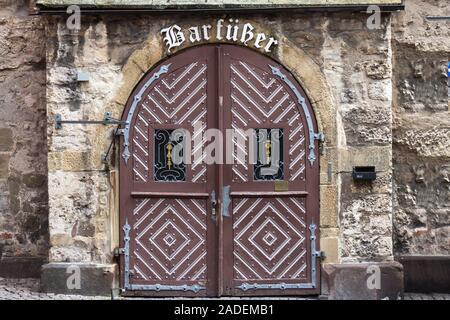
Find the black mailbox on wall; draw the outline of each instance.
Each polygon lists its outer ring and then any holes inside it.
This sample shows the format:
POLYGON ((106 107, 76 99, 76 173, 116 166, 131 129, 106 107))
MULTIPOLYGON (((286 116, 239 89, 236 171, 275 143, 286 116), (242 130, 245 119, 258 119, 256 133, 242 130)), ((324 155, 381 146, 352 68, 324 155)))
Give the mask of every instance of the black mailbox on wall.
POLYGON ((353 179, 357 181, 372 181, 376 179, 376 175, 375 166, 357 166, 353 167, 353 179))

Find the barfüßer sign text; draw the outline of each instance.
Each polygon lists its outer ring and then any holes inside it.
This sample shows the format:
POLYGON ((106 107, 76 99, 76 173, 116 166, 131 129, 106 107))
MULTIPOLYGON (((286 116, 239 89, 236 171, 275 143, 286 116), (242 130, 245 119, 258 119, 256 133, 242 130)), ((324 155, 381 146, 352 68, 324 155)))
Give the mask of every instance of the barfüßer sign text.
POLYGON ((187 41, 188 41, 192 44, 203 41, 228 41, 242 44, 246 46, 252 46, 263 51, 268 53, 272 51, 273 47, 277 45, 278 41, 273 37, 263 32, 257 32, 251 23, 239 24, 239 20, 235 19, 230 19, 226 21, 223 19, 218 19, 213 30, 213 24, 207 24, 192 26, 186 28, 182 28, 176 24, 171 25, 162 29, 161 32, 163 40, 167 47, 168 52, 170 53, 172 49, 181 46, 187 41))

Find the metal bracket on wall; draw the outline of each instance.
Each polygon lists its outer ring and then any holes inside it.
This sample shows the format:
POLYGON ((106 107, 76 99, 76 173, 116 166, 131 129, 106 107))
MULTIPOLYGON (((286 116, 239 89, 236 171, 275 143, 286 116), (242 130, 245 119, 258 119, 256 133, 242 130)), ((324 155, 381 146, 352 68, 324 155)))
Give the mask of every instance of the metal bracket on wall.
POLYGON ((112 118, 112 113, 110 112, 105 112, 103 120, 62 120, 62 116, 60 114, 56 114, 55 117, 55 129, 62 129, 62 124, 96 124, 111 125, 115 125, 119 124, 121 125, 125 125, 129 122, 123 121, 112 118))
POLYGON ((124 255, 125 253, 125 248, 121 248, 117 247, 115 248, 114 249, 113 254, 115 258, 119 258, 121 256, 119 255, 124 255))
POLYGON ((426 16, 426 19, 429 20, 450 20, 450 16, 426 16))
POLYGON ((320 132, 314 134, 314 139, 319 141, 319 151, 321 155, 324 155, 324 149, 325 137, 324 133, 320 132))
MULTIPOLYGON (((112 112, 105 112, 103 120, 62 120, 62 117, 59 113, 55 115, 55 129, 59 130, 62 129, 62 124, 91 124, 114 125, 127 125, 129 121, 124 121, 112 118, 112 112)), ((116 128, 114 131, 114 135, 112 140, 106 152, 101 155, 101 159, 104 164, 108 164, 108 156, 115 141, 115 137, 122 135, 124 135, 124 129, 116 128)))
POLYGON ((316 257, 322 260, 325 260, 326 256, 325 252, 323 251, 316 251, 315 254, 316 257))
POLYGON ((317 133, 315 133, 314 136, 315 139, 322 143, 325 141, 325 135, 321 132, 317 133))

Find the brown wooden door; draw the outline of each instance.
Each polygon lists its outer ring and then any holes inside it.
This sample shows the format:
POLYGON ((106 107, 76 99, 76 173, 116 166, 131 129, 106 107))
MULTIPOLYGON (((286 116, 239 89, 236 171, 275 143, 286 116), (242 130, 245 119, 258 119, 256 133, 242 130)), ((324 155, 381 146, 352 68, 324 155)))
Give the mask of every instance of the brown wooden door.
POLYGON ((271 60, 249 49, 228 45, 200 46, 187 50, 159 64, 138 85, 128 103, 123 118, 130 124, 125 126, 120 152, 120 204, 123 252, 121 263, 123 286, 128 293, 173 296, 259 295, 308 294, 318 293, 319 274, 316 256, 318 231, 314 229, 318 222, 318 156, 314 134, 317 130, 312 111, 304 93, 288 72, 271 60), (208 165, 193 155, 205 150, 204 133, 211 128, 219 128, 226 138, 226 129, 236 129, 231 150, 223 150, 225 160, 235 154, 234 163, 208 165), (244 130, 251 135, 240 139, 244 130), (184 161, 189 148, 188 158, 195 161, 184 161))
MULTIPOLYGON (((195 50, 188 51, 158 65, 137 87, 125 110, 124 119, 131 123, 121 142, 120 204, 122 221, 125 253, 122 264, 124 281, 123 285, 126 290, 159 295, 216 295, 216 286, 216 222, 211 218, 210 196, 215 187, 215 168, 201 163, 181 164, 176 160, 177 148, 182 142, 177 135, 177 129, 186 129, 192 136, 201 135, 210 127, 216 127, 215 103, 216 75, 216 55, 213 47, 202 47, 195 50), (194 132, 194 122, 203 123, 202 127, 194 132)), ((190 149, 203 148, 193 144, 190 149)))
POLYGON ((234 151, 244 153, 247 161, 227 165, 224 170, 224 186, 228 186, 231 203, 223 221, 224 266, 224 295, 285 295, 318 293, 319 265, 315 256, 317 245, 315 241, 311 250, 311 240, 319 237, 315 226, 319 223, 319 197, 318 193, 319 179, 317 148, 313 133, 317 131, 311 107, 303 91, 288 72, 273 61, 257 53, 241 47, 225 46, 223 50, 223 86, 225 127, 245 131, 252 129, 254 136, 247 139, 236 139, 234 151), (249 164, 250 157, 253 149, 253 164, 249 164))

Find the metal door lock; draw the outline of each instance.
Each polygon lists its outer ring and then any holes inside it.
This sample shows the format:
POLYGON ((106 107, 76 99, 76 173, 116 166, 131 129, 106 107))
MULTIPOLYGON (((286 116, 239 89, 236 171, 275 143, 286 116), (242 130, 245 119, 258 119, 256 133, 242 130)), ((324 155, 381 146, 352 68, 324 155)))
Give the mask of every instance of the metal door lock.
POLYGON ((216 216, 216 206, 217 204, 216 195, 215 191, 212 191, 211 196, 211 204, 212 212, 212 216, 216 216))

